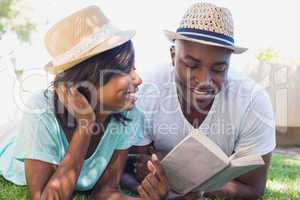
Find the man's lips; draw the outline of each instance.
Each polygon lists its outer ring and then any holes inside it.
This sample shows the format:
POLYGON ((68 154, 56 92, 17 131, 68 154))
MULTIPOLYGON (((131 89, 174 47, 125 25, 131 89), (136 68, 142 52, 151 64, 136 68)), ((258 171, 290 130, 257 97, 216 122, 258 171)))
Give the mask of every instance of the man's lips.
POLYGON ((208 91, 204 91, 192 90, 192 92, 198 95, 206 95, 204 96, 209 95, 214 95, 214 92, 208 91))
POLYGON ((216 94, 216 90, 214 88, 208 87, 210 88, 190 88, 190 90, 194 93, 198 95, 214 95, 216 94))

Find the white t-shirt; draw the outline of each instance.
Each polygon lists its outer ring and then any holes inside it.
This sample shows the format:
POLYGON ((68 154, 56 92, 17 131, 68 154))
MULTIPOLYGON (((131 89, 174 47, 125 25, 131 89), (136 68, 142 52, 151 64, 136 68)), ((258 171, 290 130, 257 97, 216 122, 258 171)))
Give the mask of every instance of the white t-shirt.
MULTIPOLYGON (((260 155, 264 155, 272 151, 276 147, 275 136, 275 125, 271 102, 265 90, 253 81, 246 77, 241 76, 231 71, 228 75, 228 80, 226 85, 214 99, 211 109, 208 113, 207 116, 198 129, 201 133, 206 135, 216 143, 228 156, 242 148, 247 147, 254 147, 250 153, 256 153, 260 155)), ((175 73, 174 67, 168 64, 154 68, 154 73, 143 80, 143 84, 139 92, 139 96, 137 104, 138 108, 144 112, 145 116, 145 136, 139 146, 143 146, 149 144, 153 141, 156 149, 168 152, 186 136, 190 133, 193 127, 186 119, 183 114, 181 108, 178 98, 174 77, 175 73)))

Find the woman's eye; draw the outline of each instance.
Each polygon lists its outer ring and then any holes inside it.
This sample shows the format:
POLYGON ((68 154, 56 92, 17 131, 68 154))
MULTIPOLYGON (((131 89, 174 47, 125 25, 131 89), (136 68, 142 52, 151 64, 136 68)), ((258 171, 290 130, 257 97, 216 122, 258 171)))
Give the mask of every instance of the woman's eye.
POLYGON ((123 71, 127 74, 128 74, 133 70, 135 69, 132 67, 125 67, 127 68, 123 71))

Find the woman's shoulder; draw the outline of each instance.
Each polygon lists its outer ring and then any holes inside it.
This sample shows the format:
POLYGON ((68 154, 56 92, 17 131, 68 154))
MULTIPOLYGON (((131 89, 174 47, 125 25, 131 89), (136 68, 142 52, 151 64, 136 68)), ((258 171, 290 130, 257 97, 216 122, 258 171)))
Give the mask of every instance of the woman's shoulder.
POLYGON ((22 107, 23 119, 31 119, 34 121, 39 120, 37 121, 41 122, 49 128, 49 126, 54 127, 52 126, 56 127, 57 123, 56 118, 54 113, 53 92, 53 91, 46 89, 48 90, 39 90, 32 93, 27 99, 22 107))
POLYGON ((53 101, 53 91, 49 90, 40 90, 32 92, 30 95, 29 94, 23 105, 23 108, 20 108, 24 111, 26 111, 32 114, 41 114, 46 113, 53 110, 54 106, 53 101))
POLYGON ((126 118, 130 119, 131 122, 136 123, 138 122, 136 121, 143 120, 144 116, 144 114, 140 109, 135 106, 132 109, 123 113, 126 118))
POLYGON ((139 144, 143 137, 144 127, 144 117, 143 113, 137 108, 135 106, 132 110, 124 112, 124 116, 129 119, 124 123, 118 123, 117 127, 121 128, 119 129, 114 129, 114 131, 118 130, 118 133, 122 133, 120 134, 115 134, 118 138, 118 144, 116 148, 116 149, 121 150, 127 149, 134 145, 139 144))

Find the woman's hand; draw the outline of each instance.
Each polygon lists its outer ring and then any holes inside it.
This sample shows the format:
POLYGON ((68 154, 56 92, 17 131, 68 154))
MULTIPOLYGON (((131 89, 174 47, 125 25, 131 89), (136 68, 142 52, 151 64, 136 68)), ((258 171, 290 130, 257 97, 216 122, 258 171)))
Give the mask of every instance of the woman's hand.
POLYGON ((65 85, 61 85, 56 88, 56 92, 60 101, 66 108, 75 118, 78 124, 90 124, 94 122, 96 118, 95 113, 93 109, 85 97, 78 91, 76 87, 71 87, 69 90, 65 85))
POLYGON ((147 165, 150 172, 145 178, 142 182, 142 183, 138 188, 138 192, 142 199, 147 200, 157 200, 164 199, 167 195, 169 192, 169 187, 166 175, 156 155, 154 154, 153 153, 151 161, 148 161, 147 165))

